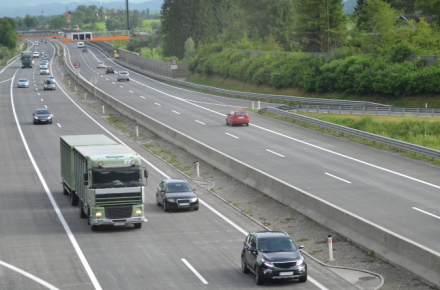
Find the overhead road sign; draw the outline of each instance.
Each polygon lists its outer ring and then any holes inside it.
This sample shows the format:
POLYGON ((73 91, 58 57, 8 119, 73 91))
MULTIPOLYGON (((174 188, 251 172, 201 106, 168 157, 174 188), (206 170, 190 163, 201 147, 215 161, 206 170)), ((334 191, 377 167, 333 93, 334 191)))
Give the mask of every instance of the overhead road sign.
POLYGON ((79 32, 65 33, 60 41, 64 43, 77 42, 91 42, 106 41, 127 40, 131 39, 130 33, 127 29, 123 31, 110 31, 88 32, 79 32))

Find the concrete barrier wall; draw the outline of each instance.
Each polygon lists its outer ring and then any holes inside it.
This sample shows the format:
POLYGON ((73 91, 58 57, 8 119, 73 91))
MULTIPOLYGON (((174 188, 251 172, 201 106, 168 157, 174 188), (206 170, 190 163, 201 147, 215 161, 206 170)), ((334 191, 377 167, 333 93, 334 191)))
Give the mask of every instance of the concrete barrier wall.
MULTIPOLYGON (((368 221, 345 210, 327 202, 285 182, 267 174, 192 138, 128 106, 97 88, 97 97, 128 117, 133 119, 158 135, 184 149, 244 183, 255 188, 305 215, 361 245, 372 250, 378 255, 393 263, 414 273, 423 279, 435 285, 440 287, 440 254, 368 221)), ((93 86, 80 77, 77 81, 93 94, 93 86)), ((68 67, 71 71, 71 75, 75 77, 73 71, 68 67)))
POLYGON ((131 52, 123 49, 119 49, 119 60, 136 67, 142 70, 147 71, 156 75, 165 77, 173 79, 184 79, 190 76, 190 72, 188 68, 188 64, 184 63, 177 63, 177 69, 171 69, 171 63, 145 57, 141 56, 137 53, 131 52))

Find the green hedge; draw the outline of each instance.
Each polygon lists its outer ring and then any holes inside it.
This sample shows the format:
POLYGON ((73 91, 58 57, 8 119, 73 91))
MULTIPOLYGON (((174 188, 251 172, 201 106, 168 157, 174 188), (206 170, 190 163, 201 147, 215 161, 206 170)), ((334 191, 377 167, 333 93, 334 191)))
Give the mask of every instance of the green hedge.
POLYGON ((300 53, 283 54, 270 53, 259 55, 254 55, 244 52, 229 50, 223 50, 220 45, 212 45, 201 48, 190 65, 190 71, 207 75, 213 74, 225 77, 230 77, 260 85, 264 84, 277 88, 295 88, 318 93, 343 92, 354 94, 376 94, 400 96, 408 95, 435 94, 440 93, 440 63, 430 67, 425 66, 423 60, 418 60, 413 63, 409 62, 400 62, 393 58, 374 57, 366 55, 350 55, 343 57, 334 57, 326 61, 321 57, 316 57, 306 53, 300 53))

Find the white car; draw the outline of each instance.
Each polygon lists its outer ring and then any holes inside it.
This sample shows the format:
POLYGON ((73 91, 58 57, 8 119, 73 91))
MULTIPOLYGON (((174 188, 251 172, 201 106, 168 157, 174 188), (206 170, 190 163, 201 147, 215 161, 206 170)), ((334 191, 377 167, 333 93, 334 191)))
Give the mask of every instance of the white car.
POLYGON ((129 73, 126 71, 120 71, 118 74, 117 79, 118 81, 125 80, 129 81, 129 73))
POLYGON ((105 68, 106 67, 103 61, 99 61, 97 67, 98 68, 105 68))
POLYGON ((38 52, 34 52, 33 54, 33 58, 39 58, 39 53, 38 52))
POLYGON ((40 69, 40 75, 49 75, 50 73, 49 68, 45 67, 41 68, 40 69))

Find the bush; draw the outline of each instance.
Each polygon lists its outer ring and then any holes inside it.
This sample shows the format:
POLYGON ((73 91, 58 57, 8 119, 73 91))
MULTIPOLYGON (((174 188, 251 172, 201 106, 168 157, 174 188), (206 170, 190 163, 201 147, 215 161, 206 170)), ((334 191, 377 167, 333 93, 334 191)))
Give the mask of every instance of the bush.
POLYGON ((376 94, 394 96, 429 94, 440 94, 440 63, 428 68, 422 58, 413 62, 398 62, 408 51, 403 43, 395 46, 395 54, 392 59, 385 57, 376 57, 365 55, 354 54, 355 48, 343 50, 327 61, 320 57, 305 53, 270 53, 255 55, 245 52, 233 50, 222 50, 221 45, 213 45, 200 48, 194 59, 190 64, 190 70, 207 75, 214 74, 226 77, 232 77, 259 85, 267 85, 277 88, 295 88, 311 92, 323 93, 332 92, 342 92, 356 94, 376 94))

